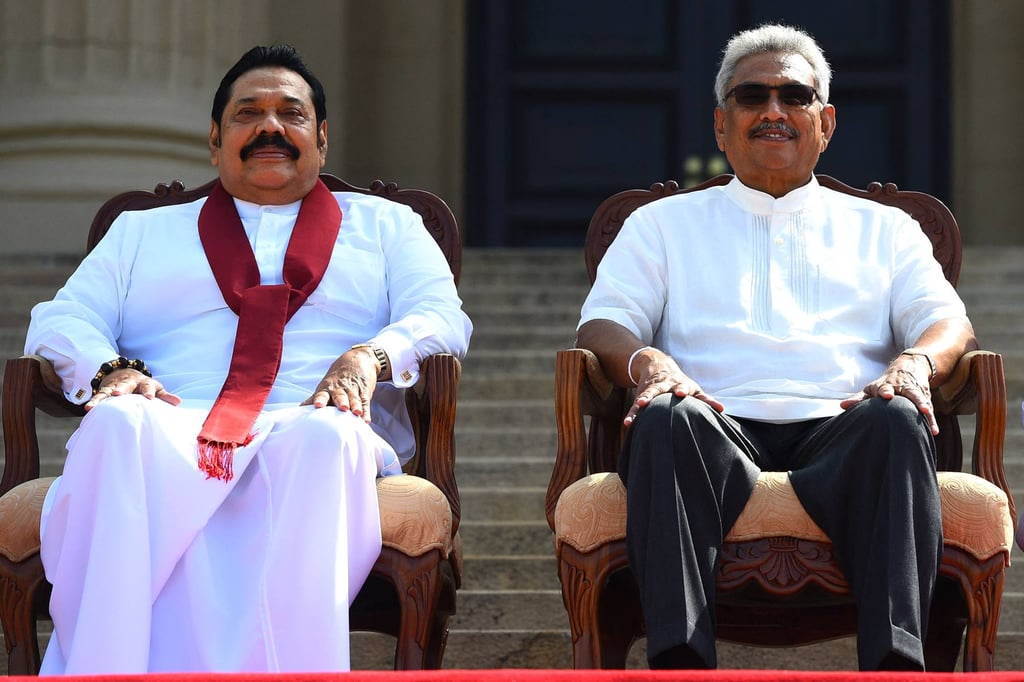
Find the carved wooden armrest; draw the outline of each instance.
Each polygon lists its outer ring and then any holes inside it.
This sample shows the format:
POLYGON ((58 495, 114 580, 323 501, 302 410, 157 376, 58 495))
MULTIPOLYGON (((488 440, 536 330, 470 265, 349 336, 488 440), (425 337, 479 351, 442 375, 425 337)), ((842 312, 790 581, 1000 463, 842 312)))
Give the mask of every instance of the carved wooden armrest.
POLYGON ((944 414, 973 414, 977 408, 975 399, 976 393, 976 388, 972 380, 972 371, 974 367, 974 359, 979 355, 989 353, 986 351, 973 351, 964 354, 945 381, 933 389, 933 401, 938 412, 944 414))
POLYGON ((416 385, 406 392, 406 402, 413 428, 417 451, 406 467, 406 472, 428 479, 446 495, 452 511, 452 535, 457 531, 461 514, 461 504, 455 473, 455 454, 454 427, 455 423, 458 385, 461 374, 461 364, 455 356, 444 352, 427 357, 420 365, 420 378, 416 385))
POLYGON ((1015 506, 1005 474, 1003 455, 1007 404, 1003 364, 1001 355, 985 350, 966 352, 961 358, 948 379, 932 392, 937 413, 954 415, 975 414, 976 419, 972 461, 972 472, 996 485, 1007 494, 1011 511, 1016 519, 1015 506))
POLYGON ((563 490, 595 468, 589 453, 596 451, 607 453, 618 450, 623 416, 623 389, 616 387, 604 372, 597 358, 592 352, 582 349, 565 349, 556 353, 555 370, 555 407, 557 431, 557 451, 545 501, 547 519, 550 527, 554 530, 554 509, 563 490), (588 437, 585 419, 591 416, 591 430, 588 437))
POLYGON ((49 361, 39 356, 32 355, 6 360, 2 391, 2 418, 5 452, 5 463, 3 476, 0 480, 0 494, 4 494, 16 485, 39 477, 39 448, 36 427, 36 410, 39 409, 50 415, 60 417, 75 417, 84 414, 83 408, 67 401, 61 389, 61 383, 49 361))

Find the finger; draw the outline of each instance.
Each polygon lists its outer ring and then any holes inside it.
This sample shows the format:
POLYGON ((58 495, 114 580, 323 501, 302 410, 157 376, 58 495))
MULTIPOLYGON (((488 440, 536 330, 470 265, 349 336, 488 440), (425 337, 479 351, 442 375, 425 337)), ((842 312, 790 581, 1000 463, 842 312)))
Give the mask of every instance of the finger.
POLYGON ((862 391, 840 402, 840 407, 845 410, 850 408, 857 404, 865 400, 870 396, 864 391, 862 391))
POLYGON ((162 390, 162 386, 156 381, 147 378, 137 383, 134 390, 137 393, 148 399, 153 399, 159 390, 162 390))
POLYGON ((92 394, 90 400, 82 407, 87 411, 107 398, 111 396, 113 390, 108 387, 102 387, 92 394))
POLYGON ((331 401, 331 393, 326 389, 321 389, 312 395, 312 403, 315 408, 322 408, 328 405, 331 401))
POLYGON ((890 399, 898 394, 898 389, 894 384, 888 383, 884 383, 879 385, 875 395, 883 398, 890 399))
POLYGON ((914 385, 904 385, 901 389, 901 395, 912 401, 920 412, 925 418, 932 436, 938 435, 939 429, 929 394, 924 391, 920 386, 914 385))
POLYGON ((723 413, 725 409, 724 405, 716 399, 711 396, 706 394, 702 391, 699 391, 693 394, 693 397, 698 399, 704 402, 720 413, 723 413))
POLYGON ((336 408, 342 411, 351 411, 351 397, 344 389, 338 388, 331 391, 330 395, 336 408))
POLYGON ((161 386, 155 393, 156 398, 174 406, 180 405, 182 401, 180 397, 168 391, 161 386))
POLYGON ((363 397, 357 388, 349 388, 346 394, 348 405, 348 409, 357 416, 363 416, 365 406, 363 397))
POLYGON ((630 406, 624 418, 623 423, 628 428, 633 422, 642 408, 650 401, 644 397, 642 401, 642 395, 638 395, 637 397, 630 406))
POLYGON ((624 418, 623 423, 628 427, 635 419, 640 411, 650 403, 653 399, 668 390, 659 385, 652 385, 639 392, 636 398, 624 418))
POLYGON ((933 436, 937 436, 939 433, 939 428, 936 417, 931 409, 930 405, 926 407, 921 405, 920 411, 926 418, 930 430, 933 436))
POLYGON ((640 407, 635 401, 634 403, 627 412, 627 413, 623 421, 624 426, 628 427, 632 424, 639 412, 640 407))

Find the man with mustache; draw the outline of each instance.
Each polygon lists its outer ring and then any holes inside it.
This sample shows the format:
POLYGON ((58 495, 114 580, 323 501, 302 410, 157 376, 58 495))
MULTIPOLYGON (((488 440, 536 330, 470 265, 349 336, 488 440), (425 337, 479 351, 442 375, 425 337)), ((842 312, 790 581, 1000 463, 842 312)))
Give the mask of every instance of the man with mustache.
POLYGON ((319 178, 327 152, 326 102, 322 86, 290 46, 252 48, 225 75, 214 97, 208 146, 220 180, 208 197, 188 204, 124 213, 52 300, 34 307, 25 350, 52 361, 69 399, 88 410, 71 441, 63 474, 47 493, 42 522, 41 558, 53 589, 50 609, 55 628, 42 665, 42 674, 135 673, 178 671, 329 671, 349 669, 349 608, 382 548, 375 479, 400 472, 414 448, 402 391, 417 382, 420 360, 439 351, 465 356, 471 331, 446 260, 418 216, 406 207, 377 197, 329 191, 319 178))
POLYGON ((830 69, 816 41, 798 29, 770 24, 737 34, 727 44, 715 85, 714 133, 736 176, 728 185, 660 199, 633 212, 608 250, 582 310, 577 345, 592 350, 617 384, 636 387, 636 399, 624 420, 629 427, 618 469, 627 489, 627 543, 631 566, 641 592, 651 668, 715 668, 715 571, 722 542, 748 500, 760 470, 787 471, 802 505, 830 538, 858 604, 858 665, 863 669, 923 669, 923 639, 942 549, 934 435, 938 432, 929 387, 946 377, 962 354, 977 346, 964 306, 943 275, 918 224, 900 210, 825 189, 815 179, 813 169, 836 129, 836 110, 829 102, 830 69))

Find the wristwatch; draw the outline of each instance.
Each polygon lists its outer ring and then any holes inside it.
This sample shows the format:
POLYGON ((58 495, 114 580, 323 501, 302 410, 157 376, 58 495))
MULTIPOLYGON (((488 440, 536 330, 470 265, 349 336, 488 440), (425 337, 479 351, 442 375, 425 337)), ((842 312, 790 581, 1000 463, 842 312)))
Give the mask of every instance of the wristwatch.
POLYGON ((386 375, 389 367, 388 358, 383 349, 378 345, 374 343, 364 343, 351 346, 350 350, 360 349, 365 348, 370 350, 377 360, 379 367, 377 378, 379 381, 386 375))

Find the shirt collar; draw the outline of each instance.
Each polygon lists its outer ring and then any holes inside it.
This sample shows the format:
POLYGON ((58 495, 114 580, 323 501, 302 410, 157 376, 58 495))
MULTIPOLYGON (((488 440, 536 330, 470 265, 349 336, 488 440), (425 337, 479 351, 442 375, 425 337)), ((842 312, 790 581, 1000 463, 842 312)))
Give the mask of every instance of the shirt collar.
POLYGON ((263 214, 268 213, 284 216, 297 216, 302 202, 301 200, 283 205, 261 205, 245 201, 237 198, 233 198, 236 208, 241 219, 246 220, 260 218, 263 214))
POLYGON ((776 198, 764 192, 746 186, 739 179, 734 177, 724 188, 727 196, 744 210, 756 214, 795 213, 806 209, 816 202, 820 194, 820 186, 816 177, 812 174, 810 181, 804 185, 793 190, 781 197, 776 198))

